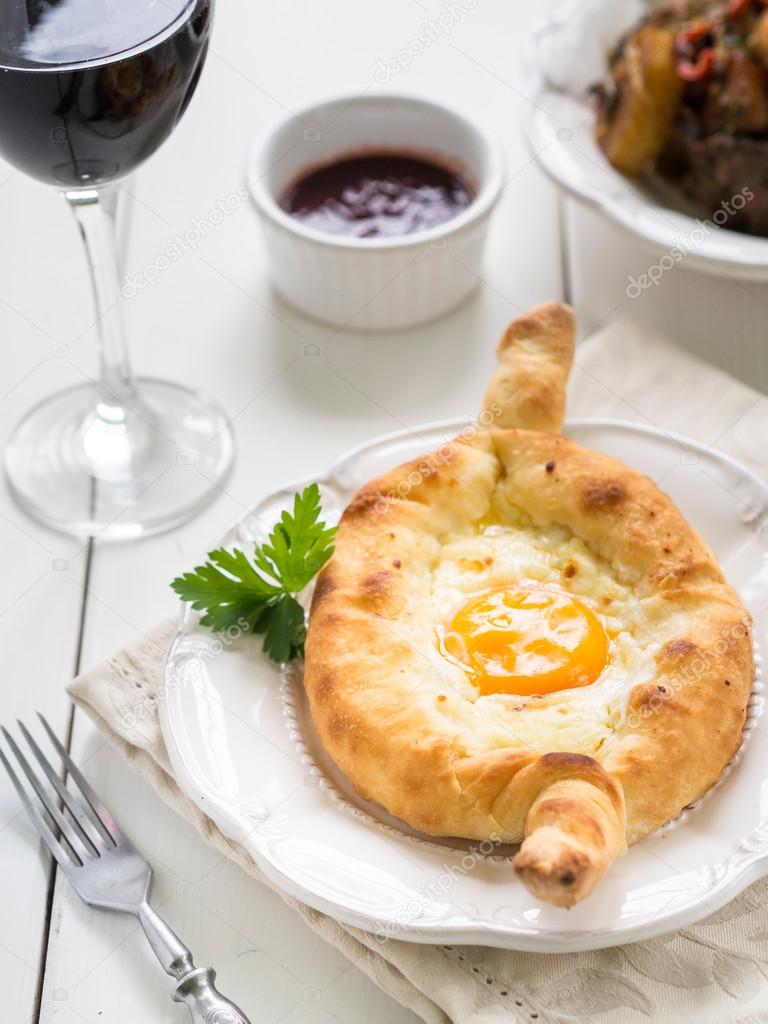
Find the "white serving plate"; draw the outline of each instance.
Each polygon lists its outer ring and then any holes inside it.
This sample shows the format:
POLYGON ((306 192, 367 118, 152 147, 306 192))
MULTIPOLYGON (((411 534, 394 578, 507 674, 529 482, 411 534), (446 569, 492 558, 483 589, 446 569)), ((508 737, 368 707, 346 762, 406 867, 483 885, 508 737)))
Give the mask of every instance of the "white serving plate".
POLYGON ((708 224, 685 210, 685 201, 675 196, 668 187, 652 188, 613 169, 594 140, 594 113, 587 89, 606 75, 606 54, 626 29, 630 28, 651 4, 638 0, 561 0, 540 24, 527 51, 527 94, 531 100, 527 126, 528 141, 536 158, 548 175, 570 194, 597 209, 647 243, 658 255, 683 253, 682 266, 748 280, 768 280, 768 240, 708 224))
MULTIPOLYGON (((751 700, 744 745, 719 784, 696 805, 614 863, 594 894, 569 912, 538 903, 516 879, 504 847, 486 857, 467 841, 440 841, 416 834, 372 805, 363 804, 318 748, 306 710, 300 678, 270 665, 261 652, 259 637, 221 638, 199 627, 197 615, 187 608, 169 653, 160 708, 162 729, 177 780, 185 793, 231 837, 241 843, 276 887, 345 923, 386 936, 433 943, 475 943, 532 951, 565 952, 631 942, 682 927, 713 912, 768 870, 768 741, 758 680, 751 700)), ((614 455, 658 481, 715 550, 728 576, 756 618, 757 654, 767 641, 768 617, 759 615, 768 605, 768 488, 739 464, 681 437, 617 421, 577 421, 568 426, 565 434, 588 446, 614 455)), ((335 520, 359 485, 402 462, 439 447, 459 432, 464 423, 451 421, 391 435, 353 451, 320 480, 326 518, 335 520)), ((262 539, 301 484, 294 484, 267 498, 224 539, 225 545, 262 539)))

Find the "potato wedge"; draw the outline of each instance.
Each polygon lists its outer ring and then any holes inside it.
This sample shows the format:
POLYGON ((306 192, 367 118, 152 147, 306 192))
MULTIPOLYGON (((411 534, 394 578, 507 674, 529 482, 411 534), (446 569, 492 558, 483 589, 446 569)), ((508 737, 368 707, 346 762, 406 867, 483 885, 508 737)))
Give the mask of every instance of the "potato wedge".
POLYGON ((768 9, 760 15, 749 41, 751 47, 767 66, 768 64, 768 9))
POLYGON ((667 29, 652 25, 644 25, 627 40, 622 54, 611 71, 618 91, 615 103, 607 106, 598 118, 597 139, 611 164, 623 173, 638 174, 647 168, 662 150, 670 134, 682 93, 682 83, 675 68, 674 34, 667 29))

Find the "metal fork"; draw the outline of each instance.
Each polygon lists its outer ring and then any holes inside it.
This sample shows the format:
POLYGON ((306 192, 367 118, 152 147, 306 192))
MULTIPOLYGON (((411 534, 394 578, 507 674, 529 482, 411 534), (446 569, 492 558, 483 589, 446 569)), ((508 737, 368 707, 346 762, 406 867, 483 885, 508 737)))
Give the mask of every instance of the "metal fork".
POLYGON ((172 998, 188 1005, 194 1024, 250 1024, 242 1011, 218 992, 214 985, 215 973, 212 968, 195 968, 190 951, 149 904, 152 873, 151 865, 132 845, 76 766, 43 716, 37 714, 50 740, 65 766, 67 775, 79 788, 82 799, 77 798, 59 777, 24 724, 17 723, 45 778, 34 770, 8 731, 2 727, 2 733, 39 803, 29 793, 0 746, 0 759, 40 835, 80 897, 90 906, 128 913, 136 917, 162 967, 176 982, 172 998))

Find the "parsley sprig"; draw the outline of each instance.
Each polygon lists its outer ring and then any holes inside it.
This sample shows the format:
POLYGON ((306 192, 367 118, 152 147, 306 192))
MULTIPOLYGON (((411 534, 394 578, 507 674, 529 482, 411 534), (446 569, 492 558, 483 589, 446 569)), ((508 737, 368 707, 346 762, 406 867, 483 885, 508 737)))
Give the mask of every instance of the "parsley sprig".
POLYGON ((263 649, 274 662, 283 663, 303 654, 306 635, 305 612, 296 597, 311 581, 333 554, 333 539, 337 531, 320 520, 321 505, 319 488, 316 482, 295 496, 292 512, 285 511, 264 544, 255 548, 251 559, 241 550, 219 548, 209 553, 207 562, 175 579, 171 585, 174 591, 197 611, 205 611, 200 623, 216 631, 224 631, 234 626, 264 636, 263 649))

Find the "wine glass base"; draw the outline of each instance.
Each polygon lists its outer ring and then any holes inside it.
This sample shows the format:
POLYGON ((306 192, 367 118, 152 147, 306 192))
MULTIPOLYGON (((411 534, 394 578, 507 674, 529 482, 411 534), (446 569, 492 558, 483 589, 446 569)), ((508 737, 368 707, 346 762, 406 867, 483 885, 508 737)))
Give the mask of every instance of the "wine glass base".
POLYGON ((220 493, 233 463, 234 441, 226 416, 218 406, 205 395, 166 381, 139 378, 136 382, 137 403, 133 406, 127 427, 106 426, 106 433, 122 430, 125 451, 130 453, 123 464, 104 465, 98 458, 101 439, 105 453, 115 450, 114 437, 104 437, 105 430, 86 429, 100 398, 94 385, 79 385, 53 395, 34 407, 16 428, 5 449, 5 472, 14 499, 25 512, 45 525, 65 533, 104 540, 129 540, 168 530, 192 518, 220 493))

